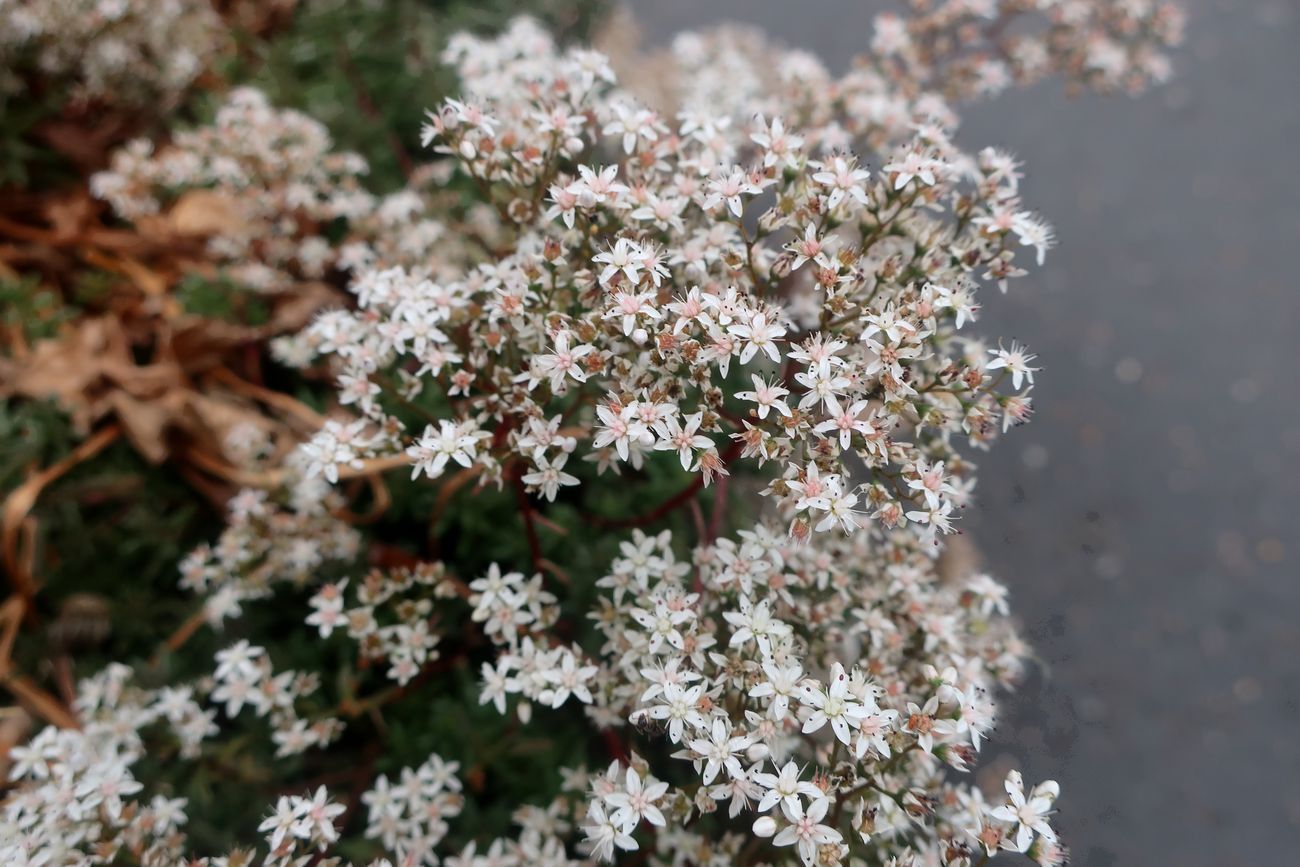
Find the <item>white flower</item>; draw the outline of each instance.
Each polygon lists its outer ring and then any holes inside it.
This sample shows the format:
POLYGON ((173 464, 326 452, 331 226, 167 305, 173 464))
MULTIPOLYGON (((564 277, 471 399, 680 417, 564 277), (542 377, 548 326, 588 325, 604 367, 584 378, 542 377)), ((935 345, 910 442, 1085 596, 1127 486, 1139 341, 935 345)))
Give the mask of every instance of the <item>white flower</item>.
POLYGON ((620 272, 633 287, 638 283, 642 266, 641 260, 644 254, 640 246, 627 238, 621 236, 610 249, 593 257, 593 262, 605 264, 598 279, 602 285, 609 285, 620 272))
POLYGON ((741 596, 739 600, 740 611, 723 611, 723 618, 736 629, 730 640, 730 646, 741 646, 753 640, 766 659, 772 652, 772 639, 779 639, 790 634, 791 630, 788 625, 771 616, 769 600, 763 598, 756 605, 746 596, 741 596))
POLYGON ((836 407, 832 410, 833 417, 817 424, 814 428, 815 432, 824 433, 834 431, 838 432, 840 447, 847 450, 850 444, 852 435, 855 431, 865 436, 872 432, 870 422, 860 418, 861 413, 869 407, 869 402, 865 400, 858 400, 841 409, 836 400, 836 407))
POLYGON ((938 508, 942 498, 953 493, 954 489, 945 476, 943 460, 932 464, 923 459, 919 459, 913 467, 916 478, 909 478, 907 482, 908 488, 923 494, 929 509, 938 508))
POLYGON ((246 640, 240 640, 234 644, 217 652, 215 656, 217 663, 213 676, 220 681, 234 676, 255 677, 260 675, 259 661, 265 656, 265 649, 252 645, 246 640))
POLYGON ((628 612, 634 620, 651 634, 647 650, 651 653, 659 652, 665 644, 679 652, 685 648, 685 641, 680 628, 694 619, 694 613, 687 607, 674 605, 662 598, 654 600, 653 611, 633 607, 628 612))
POLYGON ((703 693, 703 688, 699 685, 684 687, 678 684, 667 684, 664 688, 658 704, 653 705, 644 712, 652 719, 667 720, 669 737, 674 744, 681 741, 685 724, 689 722, 694 729, 704 729, 708 723, 705 717, 698 709, 697 705, 703 693))
POLYGON ((907 715, 904 725, 905 730, 916 737, 918 746, 926 753, 933 753, 936 718, 939 707, 939 701, 937 696, 931 696, 923 707, 913 702, 907 702, 907 715))
POLYGON ((906 154, 901 160, 886 165, 881 168, 885 173, 895 175, 893 188, 895 191, 904 189, 913 179, 918 179, 927 186, 933 186, 936 182, 936 172, 944 165, 939 161, 913 151, 906 154))
POLYGON ((500 658, 495 667, 485 662, 481 667, 482 687, 480 691, 479 704, 486 704, 490 701, 496 708, 498 712, 504 714, 506 709, 506 700, 507 694, 519 691, 520 687, 518 680, 510 676, 511 667, 507 658, 500 658))
POLYGON ((858 502, 857 494, 842 489, 837 479, 830 485, 826 494, 810 502, 811 508, 823 510, 828 514, 815 525, 815 530, 819 532, 825 531, 838 524, 846 534, 851 533, 860 526, 861 514, 853 508, 858 502))
POLYGON ((471 466, 476 454, 477 436, 451 421, 441 420, 437 431, 429 424, 416 443, 407 449, 406 454, 413 464, 412 479, 417 478, 422 471, 431 479, 442 475, 449 459, 466 468, 471 466))
POLYGON ((769 322, 769 313, 759 312, 752 315, 746 322, 734 322, 727 328, 730 334, 741 339, 744 344, 739 359, 742 364, 747 364, 760 349, 774 362, 780 363, 782 355, 774 342, 786 334, 786 329, 779 322, 769 322))
POLYGON ((874 709, 860 719, 853 754, 860 759, 867 755, 869 750, 873 750, 882 758, 890 758, 892 751, 886 736, 897 721, 899 715, 897 710, 891 709, 874 709))
POLYGON ((839 408, 838 396, 852 385, 852 381, 847 377, 817 367, 808 371, 795 374, 794 379, 807 390, 799 402, 799 408, 803 410, 816 406, 820 403, 825 408, 833 412, 839 408))
POLYGON ((709 194, 703 200, 702 207, 709 211, 725 201, 731 214, 738 219, 742 217, 744 207, 742 195, 755 195, 762 192, 762 186, 754 182, 748 172, 737 167, 730 170, 727 174, 714 177, 708 183, 709 194))
POLYGON ((825 244, 818 234, 818 226, 814 223, 808 223, 805 227, 802 237, 792 241, 787 245, 787 249, 796 255, 791 264, 791 270, 797 270, 810 260, 824 266, 828 266, 824 260, 825 244))
POLYGON ((802 703, 814 709, 802 727, 803 733, 810 733, 820 729, 829 721, 837 739, 846 746, 850 745, 851 732, 869 712, 862 704, 852 698, 848 691, 849 679, 842 665, 838 662, 833 665, 830 675, 830 688, 825 690, 811 682, 804 686, 800 699, 802 703))
POLYGON ((769 383, 754 373, 750 378, 754 384, 754 391, 743 391, 735 393, 736 398, 758 404, 757 414, 760 420, 766 419, 770 410, 774 409, 787 418, 791 417, 791 411, 787 403, 780 399, 790 393, 788 389, 773 383, 769 383))
POLYGON ((621 320, 624 336, 633 336, 636 332, 639 319, 660 320, 663 314, 655 306, 654 296, 650 291, 637 293, 620 290, 612 296, 612 305, 603 318, 621 320))
POLYGON ((639 137, 651 143, 658 138, 657 120, 653 112, 643 109, 633 109, 622 103, 615 103, 612 107, 615 116, 603 127, 602 132, 606 135, 620 135, 625 154, 630 154, 634 152, 639 137))
POLYGON ((272 852, 278 850, 286 838, 290 836, 302 813, 302 803, 297 799, 292 800, 285 796, 279 796, 274 812, 260 824, 258 830, 264 832, 269 832, 268 841, 272 852))
POLYGON ((570 377, 579 383, 586 382, 588 377, 582 359, 594 351, 594 347, 587 345, 571 346, 572 337, 568 331, 561 330, 555 337, 553 353, 536 356, 533 362, 533 370, 541 376, 549 378, 552 391, 558 394, 563 392, 565 377, 570 377))
POLYGON ((765 677, 751 688, 748 693, 751 697, 757 698, 772 697, 772 702, 769 708, 769 714, 773 719, 784 720, 788 713, 790 698, 797 698, 799 684, 803 676, 802 667, 796 662, 791 662, 783 666, 769 658, 765 658, 762 664, 762 670, 765 677))
POLYGON ((676 417, 671 416, 662 420, 663 438, 655 444, 655 450, 677 450, 683 470, 689 471, 695 460, 695 451, 706 451, 714 447, 712 440, 698 432, 702 419, 702 413, 695 413, 685 418, 685 427, 681 426, 676 417))
POLYGON ((551 706, 558 708, 572 695, 585 704, 590 704, 593 700, 587 684, 596 674, 598 669, 591 665, 579 666, 576 654, 566 650, 562 654, 559 665, 542 671, 542 676, 552 687, 543 695, 549 695, 551 706))
POLYGON ((614 204, 625 194, 629 192, 629 188, 616 180, 619 166, 593 167, 579 164, 580 179, 570 188, 575 192, 582 207, 591 208, 599 204, 614 204))
POLYGON ((936 507, 919 510, 911 510, 906 512, 906 518, 910 521, 925 525, 925 530, 921 532, 922 538, 933 542, 937 533, 947 534, 953 532, 951 513, 954 506, 951 500, 944 500, 936 507))
POLYGON ((634 768, 628 767, 626 772, 624 789, 604 796, 605 803, 616 809, 610 819, 620 826, 624 833, 630 834, 643 819, 659 827, 666 827, 666 819, 657 805, 668 790, 668 784, 649 777, 644 781, 634 768))
POLYGON ((1011 228, 1019 237, 1022 245, 1035 248, 1037 265, 1042 266, 1044 262, 1047 250, 1055 246, 1055 236, 1051 225, 1026 213, 1017 214, 1011 228))
POLYGON ((1030 385, 1034 383, 1033 375, 1039 368, 1030 367, 1029 362, 1035 359, 1035 355, 1028 353, 1025 347, 1013 342, 1010 349, 1006 349, 1000 346, 995 350, 988 350, 995 357, 986 364, 986 369, 992 370, 1005 368, 1012 375, 1013 387, 1019 389, 1023 380, 1027 380, 1030 385))
POLYGON ((362 456, 368 445, 363 433, 365 422, 361 418, 347 425, 343 425, 333 420, 327 421, 322 429, 309 441, 299 448, 308 458, 308 475, 322 474, 332 483, 337 483, 340 466, 358 469, 364 466, 362 456))
POLYGON ((751 134, 750 139, 764 148, 764 167, 771 167, 780 163, 789 168, 797 168, 799 164, 800 150, 805 142, 803 137, 787 131, 780 117, 774 117, 769 125, 765 125, 760 115, 757 126, 760 130, 751 134))
POLYGON ((854 167, 853 162, 843 156, 836 155, 829 163, 817 163, 821 170, 812 175, 812 179, 817 183, 829 188, 828 207, 833 210, 847 195, 861 205, 867 205, 869 201, 865 189, 865 182, 870 175, 866 170, 854 167))
POLYGON ((735 754, 749 747, 753 739, 746 735, 732 736, 730 724, 716 717, 712 722, 708 738, 699 738, 688 741, 688 745, 705 763, 702 774, 702 782, 709 786, 724 767, 732 778, 743 776, 744 771, 735 754))
POLYGON ((335 818, 347 811, 344 805, 330 802, 325 788, 321 785, 310 800, 298 798, 298 819, 290 829, 294 836, 304 839, 319 839, 323 844, 332 843, 338 840, 338 833, 334 823, 335 818))
POLYGON ((617 410, 609 405, 601 405, 597 407, 597 414, 602 424, 602 428, 593 440, 593 446, 598 449, 613 444, 621 460, 628 460, 630 445, 634 442, 647 445, 653 441, 653 437, 649 430, 636 417, 636 405, 630 404, 617 410))
POLYGON ((1027 796, 1024 791, 1023 780, 1019 771, 1011 770, 1006 779, 1004 787, 1011 802, 988 812, 993 818, 1012 823, 1013 827, 1009 848, 1019 852, 1027 852, 1035 832, 1049 841, 1056 841, 1056 836, 1048 821, 1055 801, 1059 794, 1059 787, 1055 781, 1045 781, 1034 788, 1027 796))
POLYGON ((804 864, 810 867, 816 859, 819 846, 836 843, 842 839, 841 834, 829 826, 821 823, 829 809, 829 799, 818 799, 811 802, 806 811, 798 800, 793 806, 782 801, 782 810, 789 824, 772 838, 773 845, 778 847, 795 845, 804 864))
POLYGON ((778 804, 796 810, 801 804, 800 795, 814 801, 826 798, 826 793, 810 781, 800 780, 800 768, 795 762, 789 761, 774 774, 766 773, 754 773, 753 780, 766 791, 756 807, 757 812, 766 812, 778 804))
POLYGON ((527 485, 541 489, 546 499, 553 502, 560 486, 571 486, 579 484, 578 478, 562 471, 569 456, 562 453, 552 460, 548 460, 544 457, 536 459, 536 470, 522 476, 522 481, 527 485))
POLYGON ((600 801, 593 801, 588 804, 587 823, 582 826, 588 841, 592 846, 592 854, 599 860, 613 860, 615 848, 631 851, 639 848, 638 844, 623 828, 621 823, 616 821, 606 813, 604 806, 600 801))
POLYGON ((315 610, 306 619, 306 625, 316 626, 321 637, 326 639, 332 634, 334 629, 345 623, 343 591, 348 583, 345 579, 337 584, 325 584, 309 601, 309 605, 315 610))

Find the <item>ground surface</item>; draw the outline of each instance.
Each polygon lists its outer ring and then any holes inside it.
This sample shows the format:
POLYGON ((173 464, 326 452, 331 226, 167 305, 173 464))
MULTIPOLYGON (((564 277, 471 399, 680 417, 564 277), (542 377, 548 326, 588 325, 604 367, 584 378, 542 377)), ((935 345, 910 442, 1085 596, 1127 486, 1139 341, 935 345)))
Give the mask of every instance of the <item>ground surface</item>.
MULTIPOLYGON (((1122 98, 1065 100, 1054 86, 967 108, 961 138, 966 145, 1000 144, 1014 149, 1027 164, 1027 198, 1056 224, 1061 243, 1044 270, 1022 281, 1015 297, 985 299, 984 333, 1019 337, 1040 352, 1038 417, 984 460, 981 503, 967 521, 995 573, 1012 587, 1014 605, 1044 662, 1043 672, 1006 705, 1006 719, 985 761, 1018 763, 1032 780, 1054 776, 1064 788, 1060 826, 1080 866, 1296 864, 1300 857, 1300 451, 1300 279, 1300 6, 1293 1, 1184 0, 1191 17, 1176 83, 1133 102, 1122 98)), ((656 0, 633 5, 650 38, 661 42, 678 30, 723 20, 750 21, 818 53, 838 70, 866 43, 875 3, 771 0, 656 0)))

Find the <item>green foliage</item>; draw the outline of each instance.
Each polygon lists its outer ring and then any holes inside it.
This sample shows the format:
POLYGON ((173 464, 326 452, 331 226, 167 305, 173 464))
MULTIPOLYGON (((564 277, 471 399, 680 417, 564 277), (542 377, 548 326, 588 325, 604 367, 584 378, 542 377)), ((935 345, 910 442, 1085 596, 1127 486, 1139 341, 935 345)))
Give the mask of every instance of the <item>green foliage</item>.
POLYGON ((0 92, 0 189, 11 186, 18 187, 24 186, 35 177, 66 177, 67 173, 62 160, 35 137, 34 132, 38 125, 56 114, 57 107, 44 100, 31 99, 24 91, 17 94, 0 92))
POLYGON ((259 326, 267 323, 271 315, 271 308, 260 294, 243 285, 224 277, 210 279, 197 274, 189 274, 182 278, 174 291, 175 295, 185 312, 209 319, 249 326, 259 326))
POLYGON ((421 111, 433 107, 454 87, 454 77, 438 60, 447 36, 462 30, 484 31, 496 28, 511 14, 534 14, 557 30, 580 36, 590 24, 597 0, 382 0, 322 0, 301 5, 288 31, 272 40, 248 44, 230 74, 232 79, 262 88, 276 106, 297 108, 327 124, 339 148, 360 153, 370 164, 372 188, 377 192, 392 192, 405 182, 403 162, 409 157, 418 163, 421 111))
MULTIPOLYGON (((43 490, 31 514, 36 522, 36 572, 42 588, 36 598, 43 629, 17 645, 20 664, 26 671, 42 671, 55 650, 49 625, 58 622, 68 598, 84 593, 105 603, 109 630, 106 641, 76 648, 76 675, 89 675, 112 659, 133 659, 149 654, 166 633, 187 616, 195 604, 177 588, 176 563, 183 554, 218 530, 218 517, 197 500, 194 493, 175 473, 145 463, 128 443, 117 442, 43 490)), ((81 439, 64 414, 50 403, 27 401, 0 403, 0 440, 9 446, 0 454, 0 491, 8 492, 22 483, 30 469, 53 465, 73 450, 81 439)))
POLYGON ((53 337, 61 324, 74 318, 76 310, 63 304, 59 294, 41 286, 39 277, 34 275, 24 275, 15 280, 0 280, 0 316, 6 329, 19 328, 28 343, 45 338, 53 337))

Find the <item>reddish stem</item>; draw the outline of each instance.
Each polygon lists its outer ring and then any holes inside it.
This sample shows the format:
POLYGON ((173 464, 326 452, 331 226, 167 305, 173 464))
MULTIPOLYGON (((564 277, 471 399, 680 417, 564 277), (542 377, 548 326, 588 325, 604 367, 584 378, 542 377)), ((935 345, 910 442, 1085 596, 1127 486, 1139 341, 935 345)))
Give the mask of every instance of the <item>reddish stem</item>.
POLYGON ((522 466, 518 471, 513 474, 513 482, 516 494, 516 499, 524 521, 526 535, 530 549, 533 567, 534 571, 542 571, 544 560, 534 518, 534 513, 522 477, 522 466))
POLYGON ((642 526, 653 523, 666 516, 689 501, 703 486, 703 474, 697 474, 683 489, 650 511, 638 515, 621 518, 606 518, 594 515, 587 518, 595 526, 603 528, 621 528, 642 526))
MULTIPOLYGON (((658 521, 689 501, 704 485, 704 475, 701 471, 684 488, 651 510, 642 514, 623 518, 606 518, 591 514, 586 518, 592 525, 602 528, 620 528, 644 526, 658 521)), ((725 469, 740 453, 743 447, 741 442, 737 441, 732 443, 721 456, 721 463, 725 469)), ((725 480, 727 476, 719 476, 719 485, 725 480)))
POLYGON ((602 736, 606 746, 612 757, 624 764, 630 764, 630 753, 629 749, 617 732, 612 729, 607 728, 602 730, 602 736))
POLYGON ((708 532, 707 544, 712 544, 720 534, 728 500, 729 476, 719 475, 715 499, 708 532))

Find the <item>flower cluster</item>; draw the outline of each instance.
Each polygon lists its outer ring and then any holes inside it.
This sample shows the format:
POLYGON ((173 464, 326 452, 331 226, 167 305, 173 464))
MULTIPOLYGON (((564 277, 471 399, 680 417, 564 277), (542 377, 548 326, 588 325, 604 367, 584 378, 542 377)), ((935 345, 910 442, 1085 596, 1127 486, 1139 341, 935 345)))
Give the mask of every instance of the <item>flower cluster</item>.
POLYGON ((43 729, 29 744, 11 749, 10 781, 21 784, 4 803, 0 823, 0 862, 18 865, 104 864, 129 857, 139 863, 164 863, 184 848, 185 801, 157 794, 147 797, 131 769, 146 755, 141 731, 156 724, 167 727, 190 755, 196 752, 201 741, 216 733, 215 711, 203 708, 189 688, 168 688, 156 692, 133 686, 129 667, 114 664, 79 686, 76 708, 83 724, 80 730, 43 729))
POLYGON ((308 448, 314 469, 331 477, 348 464, 405 453, 415 473, 437 478, 454 464, 501 483, 510 471, 548 499, 578 482, 571 458, 596 464, 597 472, 639 468, 653 451, 670 451, 707 486, 739 459, 779 462, 786 470, 767 488, 798 538, 837 526, 848 532, 871 519, 884 528, 907 526, 929 540, 947 531, 971 492, 970 467, 955 449, 962 439, 980 448, 1030 413, 1031 356, 1018 347, 992 349, 962 329, 975 318, 980 280, 1002 285, 1024 273, 1019 258, 1027 247, 1039 262, 1053 242, 1052 230, 1019 200, 1017 163, 999 150, 966 155, 951 140, 952 113, 938 97, 890 97, 885 80, 856 73, 833 86, 793 77, 780 95, 784 115, 826 119, 797 131, 772 112, 774 96, 719 117, 683 112, 672 125, 611 84, 609 67, 586 51, 543 52, 527 28, 509 36, 487 84, 474 81, 475 64, 463 64, 469 90, 520 94, 480 103, 452 100, 430 118, 428 134, 485 192, 516 239, 489 261, 454 272, 396 268, 361 271, 354 284, 357 312, 330 313, 310 328, 309 339, 337 359, 344 398, 361 413, 357 423, 329 425, 308 448), (434 388, 456 403, 455 416, 410 433, 382 394, 396 383, 407 400, 434 388), (843 148, 852 139, 877 143, 879 169, 843 148))
MULTIPOLYGON (((441 262, 460 263, 476 239, 491 240, 492 227, 475 207, 454 214, 439 202, 435 189, 446 180, 446 169, 433 164, 416 170, 405 188, 383 196, 370 192, 365 185, 368 167, 359 155, 336 150, 326 126, 298 111, 273 107, 263 92, 247 86, 230 92, 210 124, 178 132, 164 146, 142 137, 115 151, 109 169, 91 176, 91 193, 109 203, 116 215, 145 231, 206 238, 208 259, 240 287, 259 293, 317 299, 320 282, 353 270, 404 265, 438 269, 441 262)), ((318 350, 287 334, 274 345, 278 357, 289 366, 300 366, 318 350)))
MULTIPOLYGON (((383 775, 337 804, 323 786, 280 798, 263 813, 267 864, 331 863, 362 804, 365 830, 349 851, 376 851, 407 865, 564 865, 613 859, 635 849, 649 865, 787 863, 973 866, 1006 849, 1054 866, 1066 858, 1050 821, 1059 789, 1050 780, 1028 790, 1014 771, 995 801, 956 775, 972 769, 996 719, 995 696, 1018 681, 1029 653, 1010 622, 1005 586, 943 555, 976 482, 970 457, 1030 417, 1037 366, 1029 349, 972 334, 984 290, 1005 290, 1055 245, 1052 228, 1021 199, 1019 163, 998 148, 969 153, 955 143, 955 99, 1052 72, 1109 89, 1163 76, 1157 48, 1176 38, 1177 15, 1150 2, 925 2, 899 27, 882 18, 871 51, 839 78, 805 53, 753 47, 743 30, 680 38, 667 76, 621 83, 610 58, 584 47, 560 49, 536 23, 520 18, 501 37, 456 36, 445 55, 461 76, 464 94, 429 111, 424 133, 444 196, 413 188, 381 201, 362 189, 358 161, 337 153, 319 125, 238 91, 215 123, 154 154, 134 146, 95 185, 124 217, 144 219, 180 188, 212 188, 239 218, 211 242, 250 285, 270 288, 335 269, 352 272, 350 307, 321 312, 305 332, 276 344, 280 361, 333 373, 338 398, 318 430, 281 468, 246 473, 273 491, 244 490, 231 503, 228 531, 182 564, 184 586, 205 595, 204 617, 216 627, 267 601, 305 595, 302 632, 392 682, 364 697, 353 691, 367 679, 328 671, 273 670, 269 640, 226 642, 210 678, 124 701, 125 675, 112 668, 83 711, 123 717, 105 731, 42 734, 17 761, 19 785, 6 814, 21 859, 52 850, 48 863, 106 863, 120 850, 156 864, 183 853, 174 801, 120 805, 111 798, 143 791, 128 773, 146 725, 166 720, 191 755, 246 707, 269 720, 279 757, 342 752, 341 719, 367 717, 387 737, 382 708, 448 696, 519 729, 542 717, 584 726, 603 770, 565 769, 542 802, 516 806, 514 837, 477 834, 455 855, 443 845, 468 798, 453 763, 439 757, 383 775), (431 534, 454 496, 470 485, 514 492, 528 559, 492 549, 473 567, 451 559, 338 576, 362 545, 334 485, 396 469, 432 494, 431 534), (541 530, 564 532, 562 514, 593 531, 623 525, 613 562, 558 564, 543 556, 541 530), (600 489, 669 479, 678 492, 627 519, 592 512, 600 489), (738 519, 726 509, 742 479, 757 517, 738 519)), ((236 463, 265 451, 253 437, 226 445, 236 463)))
POLYGON ((333 220, 368 213, 376 208, 375 198, 361 185, 366 163, 356 154, 335 152, 327 129, 317 121, 297 111, 274 109, 260 91, 243 87, 232 92, 211 125, 180 132, 157 152, 151 139, 136 139, 114 155, 111 168, 92 177, 92 193, 108 201, 123 218, 135 220, 160 212, 164 204, 191 190, 207 191, 199 202, 206 212, 198 226, 220 230, 209 242, 240 283, 267 291, 285 288, 291 274, 319 278, 334 262, 338 252, 322 237, 323 226, 333 220))
MULTIPOLYGON (((232 718, 245 706, 253 707, 259 716, 270 715, 280 757, 327 745, 342 731, 339 721, 321 716, 309 723, 294 712, 294 701, 315 692, 318 681, 314 675, 290 671, 273 674, 263 649, 241 641, 219 652, 212 681, 148 690, 133 684, 131 668, 116 663, 79 685, 76 706, 82 729, 45 728, 29 744, 11 749, 10 781, 22 784, 5 803, 0 822, 0 856, 6 864, 49 865, 112 863, 171 864, 185 860, 186 799, 146 793, 132 769, 147 756, 146 741, 164 731, 182 759, 197 759, 205 742, 219 733, 217 704, 232 718)), ((318 851, 339 840, 332 821, 342 810, 321 787, 313 797, 282 796, 271 816, 260 828, 267 833, 272 863, 286 863, 298 847, 318 851)))
POLYGON ((31 76, 51 81, 78 101, 102 100, 117 104, 144 105, 153 100, 170 103, 206 69, 228 39, 223 21, 207 0, 6 0, 0 7, 0 93, 20 91, 31 84, 31 76))
MULTIPOLYGON (((1171 77, 1170 49, 1182 41, 1185 15, 1177 4, 1159 0, 908 0, 908 13, 884 12, 875 16, 868 51, 853 60, 857 74, 886 79, 890 92, 914 97, 929 90, 954 100, 986 97, 1052 77, 1062 78, 1071 89, 1137 92, 1171 77)), ((619 76, 647 102, 664 108, 717 110, 753 101, 785 78, 795 77, 815 82, 829 82, 827 71, 814 54, 783 49, 758 29, 735 26, 678 34, 668 48, 645 52, 631 38, 635 25, 615 15, 602 40, 610 45, 610 59, 619 76), (776 54, 779 64, 758 61, 776 54)))
POLYGON ((311 696, 320 689, 320 677, 314 672, 283 671, 275 673, 265 650, 241 640, 217 653, 212 687, 209 697, 212 702, 223 706, 226 716, 233 719, 247 706, 259 717, 269 717, 273 729, 272 738, 277 746, 276 755, 281 757, 299 754, 309 749, 326 746, 341 733, 344 724, 336 718, 318 715, 310 720, 303 717, 296 708, 298 702, 311 696))
POLYGON ((245 488, 228 502, 228 525, 216 542, 194 550, 180 563, 181 587, 204 595, 204 616, 214 627, 242 613, 242 603, 271 595, 279 582, 301 585, 318 579, 320 569, 330 563, 348 563, 354 560, 361 545, 359 532, 334 515, 344 503, 321 479, 306 479, 301 471, 294 472, 292 462, 285 466, 291 472, 274 493, 255 488, 245 488))
POLYGON ((309 601, 312 611, 305 623, 317 628, 320 637, 327 638, 337 629, 344 630, 349 638, 357 642, 361 659, 371 663, 388 662, 388 677, 404 687, 427 664, 440 656, 435 647, 440 637, 430 631, 429 622, 434 596, 443 592, 448 585, 440 569, 422 566, 414 569, 399 569, 388 572, 373 571, 362 581, 356 592, 357 605, 345 609, 347 580, 323 585, 309 601))
MULTIPOLYGON (((699 778, 678 790, 682 809, 705 816, 725 808, 730 819, 746 814, 755 834, 798 848, 808 864, 823 845, 846 854, 849 833, 885 854, 911 847, 918 852, 969 851, 971 827, 1002 835, 994 841, 1026 852, 1032 835, 1010 836, 1002 813, 992 817, 943 776, 942 766, 968 771, 994 720, 993 693, 1017 680, 1026 650, 1006 620, 1005 589, 982 573, 943 580, 926 549, 903 531, 872 543, 865 537, 818 536, 811 544, 795 546, 778 531, 762 525, 694 551, 691 563, 675 558, 671 533, 633 536, 600 584, 610 594, 592 614, 605 638, 597 658, 605 660, 594 701, 593 720, 628 720, 639 732, 659 734, 681 748, 673 757, 689 762, 699 778), (839 660, 847 657, 863 661, 847 667, 839 660)), ((631 837, 614 846, 634 849, 631 837)))
MULTIPOLYGON (((392 784, 386 776, 380 775, 373 786, 361 798, 367 809, 366 837, 380 840, 386 849, 395 853, 402 864, 438 864, 433 851, 448 833, 448 820, 460 814, 463 805, 462 784, 456 774, 459 769, 458 763, 445 761, 435 753, 416 769, 403 768, 398 783, 392 784)), ((475 863, 467 858, 467 864, 475 863)))
MULTIPOLYGON (((327 478, 377 461, 406 460, 414 476, 438 479, 453 471, 553 501, 594 474, 636 472, 663 450, 702 488, 750 461, 781 466, 764 489, 783 525, 764 522, 732 539, 702 540, 683 560, 671 534, 635 535, 599 586, 610 591, 590 614, 605 641, 594 653, 554 637, 555 598, 543 576, 493 568, 467 585, 444 578, 443 598, 462 597, 500 654, 481 668, 481 702, 530 720, 534 706, 581 702, 595 727, 664 736, 696 776, 673 789, 630 755, 590 782, 583 829, 595 857, 641 847, 640 830, 654 831, 660 854, 690 849, 734 857, 745 843, 725 822, 687 831, 691 818, 720 812, 777 850, 788 845, 807 863, 839 863, 856 845, 959 864, 1000 848, 1060 852, 1045 816, 1052 798, 1035 792, 1033 818, 984 804, 978 793, 947 782, 942 767, 968 771, 994 720, 992 693, 1015 682, 1026 651, 1006 621, 1005 589, 983 574, 940 580, 934 551, 972 492, 972 466, 957 449, 962 441, 979 448, 1029 416, 1034 357, 1018 345, 992 347, 962 330, 976 318, 981 280, 1006 288, 1027 248, 1038 263, 1053 243, 1051 228, 1020 202, 1016 161, 995 149, 968 156, 952 143, 953 112, 933 93, 910 97, 860 68, 836 83, 793 56, 776 90, 722 107, 684 92, 672 121, 619 88, 605 59, 582 49, 560 52, 524 21, 499 40, 452 42, 468 96, 430 114, 426 135, 495 206, 501 227, 493 258, 457 271, 393 267, 359 272, 353 287, 358 310, 323 315, 307 338, 334 362, 355 422, 331 422, 303 451, 327 478), (403 408, 433 390, 452 412, 408 434, 403 408), (870 144, 879 168, 845 146, 870 144)), ((328 619, 365 624, 352 636, 365 641, 371 612, 332 602, 328 619)), ((423 627, 431 609, 410 608, 423 627)))
POLYGON ((1012 85, 1027 85, 1048 76, 1062 76, 1072 85, 1104 91, 1139 91, 1168 79, 1171 71, 1167 50, 1182 41, 1184 14, 1177 5, 1159 0, 947 0, 937 3, 910 0, 915 14, 908 17, 886 14, 877 17, 870 47, 881 68, 901 83, 912 82, 960 96, 997 94, 1012 85))

